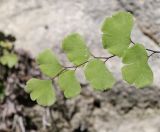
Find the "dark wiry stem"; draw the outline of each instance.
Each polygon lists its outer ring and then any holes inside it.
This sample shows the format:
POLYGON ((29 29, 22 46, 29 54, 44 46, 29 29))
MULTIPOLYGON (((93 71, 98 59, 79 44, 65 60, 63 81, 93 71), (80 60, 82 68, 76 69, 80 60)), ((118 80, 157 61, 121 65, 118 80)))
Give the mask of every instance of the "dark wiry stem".
MULTIPOLYGON (((74 66, 64 66, 63 69, 58 72, 52 79, 54 79, 64 72, 68 70, 69 69, 74 69, 75 70, 79 67, 80 67, 89 62, 89 60, 86 61, 78 65, 74 66)), ((107 57, 97 57, 92 54, 91 55, 96 59, 104 59, 105 61, 103 62, 105 62, 111 58, 115 57, 115 55, 114 55, 107 57)))
POLYGON ((148 57, 149 58, 156 53, 152 52, 148 57))
POLYGON ((160 51, 159 51, 148 49, 145 50, 152 52, 153 53, 160 53, 160 51))
MULTIPOLYGON (((146 48, 147 51, 152 52, 148 57, 151 57, 152 55, 160 53, 160 51, 150 49, 146 48)), ((131 43, 134 44, 136 43, 134 42, 133 42, 130 38, 131 43)))
POLYGON ((131 43, 135 45, 135 43, 131 40, 133 39, 130 39, 131 43))
POLYGON ((115 57, 115 55, 113 55, 107 58, 106 59, 104 62, 106 63, 109 59, 115 57))

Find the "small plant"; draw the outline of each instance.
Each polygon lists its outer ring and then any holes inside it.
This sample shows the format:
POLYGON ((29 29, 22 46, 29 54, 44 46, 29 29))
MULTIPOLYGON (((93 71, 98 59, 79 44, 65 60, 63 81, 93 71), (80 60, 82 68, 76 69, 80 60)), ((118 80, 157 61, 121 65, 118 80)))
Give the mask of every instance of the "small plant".
POLYGON ((5 70, 3 70, 7 68, 6 67, 10 68, 14 67, 17 63, 18 62, 18 58, 16 54, 14 53, 13 49, 13 45, 9 42, 6 40, 1 40, 0 43, 0 102, 3 101, 3 100, 5 96, 4 87, 5 89, 4 83, 4 79, 3 81, 5 70))
POLYGON ((6 41, 7 42, 3 41, 0 41, 0 51, 1 49, 0 53, 1 51, 0 56, 0 64, 7 66, 10 68, 11 68, 16 65, 18 61, 18 57, 17 56, 13 51, 12 48, 13 50, 13 45, 10 43, 6 41))
POLYGON ((85 76, 88 81, 94 89, 102 91, 107 89, 112 88, 115 82, 115 78, 106 66, 105 63, 110 59, 117 56, 121 59, 124 65, 123 65, 121 70, 122 74, 124 80, 130 84, 134 85, 139 88, 149 85, 153 82, 153 74, 151 69, 148 63, 148 58, 152 55, 156 53, 160 53, 159 51, 150 50, 145 48, 142 44, 132 42, 131 37, 131 33, 133 26, 134 20, 133 22, 133 17, 130 13, 126 12, 119 12, 111 17, 106 18, 102 25, 101 32, 102 30, 102 39, 103 47, 109 51, 112 55, 108 57, 97 57, 92 54, 87 47, 85 42, 81 35, 75 33, 71 34, 64 38, 62 45, 63 50, 66 54, 70 62, 72 62, 73 66, 69 67, 61 65, 57 59, 52 51, 48 49, 39 54, 36 60, 39 65, 39 67, 43 74, 50 78, 47 80, 42 80, 34 78, 30 79, 27 83, 26 88, 25 87, 26 92, 30 93, 30 96, 33 101, 37 100, 38 104, 45 106, 49 106, 55 103, 56 97, 55 89, 52 84, 52 81, 56 78, 58 78, 58 84, 61 90, 66 98, 71 98, 77 96, 81 91, 81 87, 75 76, 75 70, 80 67, 83 68, 85 76), (148 56, 147 51, 151 52, 151 55, 148 56))

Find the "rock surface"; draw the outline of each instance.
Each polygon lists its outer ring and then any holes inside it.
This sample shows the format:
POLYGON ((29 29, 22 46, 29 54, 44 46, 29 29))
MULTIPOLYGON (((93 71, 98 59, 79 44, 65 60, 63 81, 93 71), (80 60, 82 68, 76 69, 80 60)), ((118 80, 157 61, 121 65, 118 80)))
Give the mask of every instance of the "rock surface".
POLYGON ((138 22, 140 28, 143 33, 151 39, 157 44, 160 44, 160 1, 158 0, 133 0, 119 0, 120 5, 125 9, 128 11, 129 11, 136 15, 136 18, 138 22))
POLYGON ((105 0, 90 0, 86 1, 76 0, 75 1, 71 0, 63 1, 65 0, 48 0, 44 1, 30 0, 27 1, 23 0, 22 1, 16 0, 7 0, 1 2, 0 7, 0 11, 2 15, 0 16, 1 22, 0 26, 0 30, 3 30, 4 32, 13 34, 17 38, 16 45, 17 48, 25 48, 25 50, 31 51, 32 55, 37 55, 37 53, 45 48, 49 48, 55 46, 60 46, 61 42, 65 35, 71 32, 79 32, 84 35, 87 40, 88 45, 100 45, 100 35, 99 28, 101 23, 105 16, 110 15, 118 8, 117 1, 116 0, 105 2, 105 0))
MULTIPOLYGON (((107 52, 102 49, 100 27, 103 20, 106 16, 110 16, 116 11, 125 9, 132 12, 135 16, 137 21, 132 36, 134 41, 143 43, 148 47, 153 49, 157 49, 159 47, 155 44, 159 42, 159 33, 160 29, 159 20, 159 6, 160 2, 157 0, 153 3, 152 0, 146 1, 138 0, 134 1, 116 0, 109 1, 103 0, 89 0, 85 1, 77 0, 74 1, 70 0, 66 1, 62 0, 57 1, 55 0, 48 0, 44 1, 30 0, 27 1, 23 0, 20 1, 16 0, 1 0, 0 7, 1 17, 0 30, 6 33, 12 34, 17 39, 15 43, 17 49, 22 48, 30 52, 32 56, 36 56, 39 52, 46 48, 54 48, 54 51, 60 56, 60 60, 64 61, 65 56, 61 52, 61 48, 60 50, 62 40, 66 35, 72 32, 78 32, 82 34, 86 39, 87 43, 91 50, 95 55, 100 56, 108 55, 107 52)), ((120 64, 120 60, 114 59, 107 63, 109 67, 117 78, 117 80, 121 80, 120 67, 116 67, 120 64)), ((158 86, 160 82, 160 78, 158 77, 160 73, 159 67, 160 63, 157 59, 152 59, 151 63, 155 76, 154 85, 158 86)), ((79 80, 84 83, 83 79, 79 80)))
MULTIPOLYGON (((104 18, 111 15, 118 10, 126 10, 131 12, 135 15, 136 21, 135 27, 132 34, 132 38, 135 42, 139 42, 143 44, 148 48, 159 49, 158 45, 160 42, 160 0, 107 0, 66 0, 47 0, 43 1, 33 0, 0 0, 0 31, 4 32, 7 34, 12 34, 16 39, 15 43, 16 49, 23 49, 30 52, 34 57, 41 51, 46 48, 53 48, 56 54, 59 55, 61 60, 64 61, 64 54, 62 53, 60 48, 62 39, 69 33, 74 32, 79 32, 84 36, 90 49, 95 55, 100 56, 109 55, 102 48, 100 37, 100 26, 104 18)), ((147 93, 151 92, 151 96, 138 92, 132 95, 136 96, 121 97, 124 93, 115 92, 116 94, 107 95, 96 94, 101 96, 100 100, 102 104, 101 108, 96 108, 90 113, 87 112, 93 102, 95 97, 79 97, 71 101, 66 101, 69 112, 73 113, 72 109, 75 105, 77 103, 79 111, 75 113, 71 121, 71 124, 66 124, 63 117, 61 120, 63 128, 64 127, 63 131, 72 131, 76 132, 78 131, 85 132, 89 131, 94 132, 159 132, 160 130, 159 126, 160 118, 159 104, 153 104, 160 99, 159 91, 160 77, 160 68, 159 56, 154 56, 149 61, 155 74, 154 84, 157 88, 158 91, 154 90, 155 94, 153 94, 151 89, 147 93), (120 105, 110 106, 109 100, 110 102, 119 104, 120 105), (140 100, 136 107, 135 106, 136 99, 140 100), (128 112, 122 113, 131 108, 135 108, 128 112), (71 125, 73 129, 68 129, 69 125, 71 125), (141 98, 146 95, 146 98, 141 98), (132 101, 128 103, 129 99, 132 101), (85 128, 89 125, 88 129, 85 128)), ((112 70, 118 81, 121 80, 120 68, 116 65, 121 65, 119 59, 115 58, 107 63, 108 67, 112 70)), ((53 115, 61 116, 59 112, 54 111, 53 115)), ((80 74, 80 81, 85 84, 86 82, 82 79, 80 74)), ((39 108, 42 115, 44 111, 39 108)), ((125 86, 126 85, 122 85, 121 88, 125 86)), ((34 110, 28 112, 32 113, 34 110)))

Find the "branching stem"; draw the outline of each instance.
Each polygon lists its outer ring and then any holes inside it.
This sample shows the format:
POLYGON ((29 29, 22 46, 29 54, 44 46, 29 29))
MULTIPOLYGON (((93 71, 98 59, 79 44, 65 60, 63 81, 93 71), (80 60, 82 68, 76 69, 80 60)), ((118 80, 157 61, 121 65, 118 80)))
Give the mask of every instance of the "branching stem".
MULTIPOLYGON (((68 70, 69 69, 74 69, 75 70, 80 67, 89 62, 91 60, 88 60, 78 65, 74 66, 64 66, 63 69, 58 72, 52 79, 54 79, 64 72, 68 70)), ((114 57, 116 56, 114 55, 107 57, 97 57, 92 54, 91 55, 92 57, 96 59, 104 59, 104 63, 105 62, 114 57)))
POLYGON ((145 50, 152 52, 153 53, 160 53, 160 51, 159 51, 148 49, 145 50))
MULTIPOLYGON (((51 79, 54 79, 64 72, 68 70, 69 69, 74 69, 75 70, 79 67, 80 67, 85 64, 89 62, 91 60, 88 60, 78 65, 74 66, 64 66, 62 70, 57 73, 57 75, 56 75, 51 79)), ((104 60, 104 64, 105 63, 110 59, 114 57, 116 56, 114 55, 107 57, 103 57, 99 56, 101 57, 98 56, 98 57, 94 55, 91 53, 90 53, 92 57, 96 59, 100 59, 104 60)), ((152 55, 160 53, 160 51, 150 49, 146 48, 147 52, 148 51, 152 53, 148 56, 149 59, 152 55)), ((131 39, 130 38, 131 43, 135 45, 135 42, 131 39)))
MULTIPOLYGON (((150 49, 146 48, 147 52, 148 51, 152 53, 148 56, 149 59, 152 55, 156 54, 160 54, 160 51, 150 49)), ((131 43, 135 45, 135 42, 131 39, 130 38, 131 43)))

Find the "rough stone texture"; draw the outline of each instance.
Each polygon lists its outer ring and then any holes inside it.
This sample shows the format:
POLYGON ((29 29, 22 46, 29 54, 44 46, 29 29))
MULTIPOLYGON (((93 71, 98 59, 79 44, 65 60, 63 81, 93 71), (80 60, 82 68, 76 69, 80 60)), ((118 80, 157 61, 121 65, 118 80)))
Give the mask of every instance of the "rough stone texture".
POLYGON ((160 0, 133 0, 119 0, 119 2, 122 7, 136 15, 136 18, 138 22, 139 27, 141 28, 142 32, 155 42, 155 43, 160 44, 160 0))
POLYGON ((118 8, 117 2, 115 0, 111 1, 105 2, 105 0, 86 0, 88 1, 74 0, 76 1, 70 0, 65 1, 63 0, 48 0, 44 1, 32 0, 26 0, 28 1, 23 0, 19 1, 20 0, 5 0, 0 3, 0 11, 2 15, 0 17, 1 20, 0 29, 8 33, 15 35, 17 39, 16 44, 16 48, 24 48, 29 51, 35 56, 37 53, 45 48, 60 45, 62 40, 64 36, 71 32, 79 32, 84 35, 87 40, 88 45, 92 45, 100 44, 100 36, 99 27, 101 23, 105 16, 109 15, 118 8))
MULTIPOLYGON (((158 12, 159 2, 145 1, 145 2, 137 0, 138 1, 127 1, 123 0, 119 1, 113 0, 109 1, 103 0, 74 0, 76 1, 70 0, 65 1, 63 0, 55 1, 57 0, 48 0, 44 1, 30 0, 27 1, 23 0, 20 1, 16 0, 1 0, 0 6, 0 10, 1 14, 0 17, 1 21, 0 28, 3 32, 9 33, 15 36, 17 40, 15 43, 17 49, 22 48, 30 52, 34 57, 41 51, 46 48, 54 47, 54 51, 60 56, 60 60, 67 65, 65 55, 60 51, 61 42, 65 35, 72 32, 78 32, 82 34, 86 39, 87 43, 91 50, 95 55, 100 56, 108 55, 106 51, 102 49, 101 41, 100 28, 102 22, 105 17, 111 15, 116 11, 125 9, 130 11, 134 13, 136 17, 138 25, 141 25, 142 29, 146 30, 146 24, 150 24, 149 26, 150 28, 146 31, 151 34, 152 38, 156 35, 156 41, 158 41, 159 27, 158 22, 160 17, 158 17, 159 13, 158 12)), ((133 37, 136 42, 140 42, 144 43, 148 47, 157 48, 153 40, 144 35, 144 31, 137 28, 137 24, 135 30, 134 29, 133 37)), ((107 64, 118 80, 122 79, 120 72, 120 67, 117 67, 117 65, 121 65, 120 60, 116 58, 107 63, 107 64)), ((159 63, 156 58, 156 62, 151 61, 151 66, 152 64, 155 77, 154 84, 159 86, 160 80, 158 76, 160 74, 159 63)), ((81 83, 86 83, 84 79, 80 79, 81 83)), ((80 77, 82 76, 78 74, 80 77)))
MULTIPOLYGON (((60 56, 62 63, 69 64, 63 61, 67 60, 60 49, 61 42, 65 35, 71 32, 78 32, 84 35, 88 45, 93 53, 98 56, 108 55, 105 50, 102 49, 100 38, 101 34, 99 30, 104 17, 108 16, 119 10, 126 10, 130 11, 135 15, 136 21, 135 27, 132 34, 132 39, 136 42, 143 43, 147 48, 158 49, 157 43, 160 43, 160 0, 144 0, 146 1, 138 0, 73 0, 0 0, 0 30, 8 34, 12 34, 17 39, 15 43, 17 49, 22 48, 32 54, 32 56, 36 56, 41 51, 45 48, 53 47, 54 51, 60 56)), ((59 111, 53 113, 55 119, 59 119, 61 117, 62 126, 64 127, 62 132, 76 130, 76 128, 80 126, 79 130, 85 132, 86 126, 89 126, 87 131, 96 132, 159 132, 160 130, 159 126, 160 120, 159 104, 154 104, 160 98, 159 94, 160 74, 160 68, 159 56, 155 56, 149 60, 155 75, 154 83, 157 87, 158 91, 154 90, 155 94, 152 93, 152 90, 146 93, 151 92, 153 96, 146 95, 138 91, 137 93, 126 97, 126 93, 115 92, 115 93, 108 95, 102 95, 100 99, 102 104, 101 108, 96 108, 92 111, 92 106, 94 99, 91 95, 86 97, 80 96, 74 100, 66 101, 69 111, 72 115, 75 106, 77 106, 79 112, 75 113, 70 124, 65 124, 64 118, 59 111), (131 110, 129 109, 135 106, 136 103, 136 108, 131 110), (130 111, 123 114, 123 111, 130 111), (138 104, 136 99, 140 100, 138 104), (119 104, 114 106, 114 103, 119 104), (141 98, 145 96, 148 98, 141 98), (156 108, 152 106, 159 106, 156 108), (122 111, 120 113, 116 111, 122 111)), ((121 80, 120 67, 120 60, 116 58, 112 59, 107 64, 118 80, 121 80)), ((83 75, 78 75, 82 84, 86 84, 85 80, 81 79, 83 75)), ((45 112, 38 107, 34 108, 41 111, 37 114, 42 114, 45 112)), ((31 110, 27 113, 35 112, 31 110)), ((101 95, 96 93, 94 96, 101 95)), ((122 84, 121 88, 125 86, 122 84)), ((47 125, 47 122, 43 123, 47 125)))

